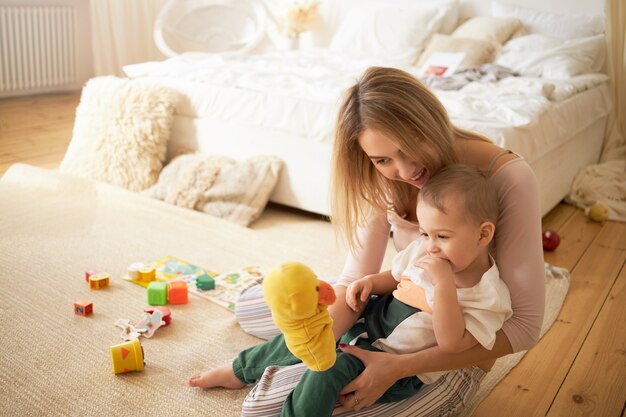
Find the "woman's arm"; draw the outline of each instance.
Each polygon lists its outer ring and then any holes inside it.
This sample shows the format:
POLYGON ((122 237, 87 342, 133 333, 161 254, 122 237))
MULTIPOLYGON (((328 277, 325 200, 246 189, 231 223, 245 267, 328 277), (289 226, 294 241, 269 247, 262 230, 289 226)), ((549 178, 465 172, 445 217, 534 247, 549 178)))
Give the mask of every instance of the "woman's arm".
POLYGON ((337 341, 352 326, 359 317, 359 313, 355 312, 347 305, 345 296, 347 287, 350 283, 367 275, 379 272, 383 261, 389 240, 390 226, 385 212, 374 215, 366 225, 358 230, 358 238, 361 246, 352 253, 348 254, 342 273, 334 287, 337 298, 336 302, 327 309, 333 319, 333 332, 337 341))

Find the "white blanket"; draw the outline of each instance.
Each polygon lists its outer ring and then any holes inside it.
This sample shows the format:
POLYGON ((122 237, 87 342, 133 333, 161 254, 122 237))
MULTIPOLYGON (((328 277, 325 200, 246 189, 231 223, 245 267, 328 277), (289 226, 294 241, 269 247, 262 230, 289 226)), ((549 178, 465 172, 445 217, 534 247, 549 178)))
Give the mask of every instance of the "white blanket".
MULTIPOLYGON (((321 49, 298 51, 276 52, 260 55, 188 53, 160 62, 151 62, 127 66, 123 69, 131 77, 154 77, 167 84, 191 82, 195 85, 210 86, 216 97, 211 103, 210 115, 228 120, 240 118, 242 123, 268 125, 294 131, 305 136, 329 139, 339 99, 344 90, 355 82, 372 62, 365 59, 346 58, 321 49), (279 102, 282 109, 274 112, 259 112, 258 108, 271 109, 274 101, 279 102), (246 103, 242 103, 242 94, 247 98, 246 103)), ((523 77, 509 77, 493 83, 471 83, 457 91, 435 91, 446 107, 452 120, 461 125, 468 121, 507 126, 523 126, 529 124, 554 101, 562 101, 577 93, 607 81, 607 76, 600 74, 587 74, 567 80, 553 80, 523 77)), ((418 76, 418 68, 410 66, 402 68, 418 76)), ((202 109, 182 107, 181 112, 198 112, 202 109)))

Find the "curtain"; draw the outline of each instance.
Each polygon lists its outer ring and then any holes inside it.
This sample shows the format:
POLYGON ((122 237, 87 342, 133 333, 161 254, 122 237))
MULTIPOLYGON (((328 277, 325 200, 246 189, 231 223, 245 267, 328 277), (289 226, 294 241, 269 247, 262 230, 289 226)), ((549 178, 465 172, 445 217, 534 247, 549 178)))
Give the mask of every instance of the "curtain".
POLYGON ((155 45, 152 35, 153 25, 159 11, 167 0, 90 0, 90 6, 92 30, 92 50, 95 75, 113 75, 124 76, 122 69, 124 65, 154 60, 160 60, 164 58, 155 45))
POLYGON ((610 78, 614 106, 613 111, 608 120, 607 131, 602 154, 601 161, 626 160, 626 145, 625 141, 626 133, 626 10, 626 2, 622 0, 606 0, 605 6, 607 47, 607 71, 610 78))

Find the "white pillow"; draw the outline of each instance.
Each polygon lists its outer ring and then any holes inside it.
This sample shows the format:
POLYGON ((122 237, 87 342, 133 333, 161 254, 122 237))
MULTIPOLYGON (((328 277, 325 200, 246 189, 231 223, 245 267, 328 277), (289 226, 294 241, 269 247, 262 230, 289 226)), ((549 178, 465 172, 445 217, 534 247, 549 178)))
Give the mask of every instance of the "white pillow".
POLYGON ((506 42, 514 33, 522 27, 521 22, 516 18, 508 18, 485 16, 481 16, 469 19, 455 30, 452 34, 453 37, 478 39, 482 40, 489 41, 499 46, 506 42))
POLYGON ((513 39, 506 43, 496 59, 495 63, 512 69, 526 76, 560 79, 568 78, 580 74, 598 72, 603 68, 605 56, 605 44, 604 35, 600 35, 584 38, 566 40, 539 34, 533 34, 513 39))
POLYGON ((357 10, 365 7, 369 8, 371 7, 376 8, 394 6, 408 7, 412 9, 436 8, 443 9, 444 14, 439 31, 441 33, 449 34, 457 27, 460 11, 460 7, 459 0, 345 0, 331 0, 320 2, 318 9, 318 16, 313 23, 311 32, 314 46, 326 48, 329 47, 331 41, 344 19, 357 10))
POLYGON ((366 58, 382 63, 395 64, 411 64, 423 49, 428 36, 435 32, 440 28, 445 9, 435 7, 429 8, 413 8, 406 6, 390 6, 365 7, 357 8, 345 18, 331 41, 329 50, 345 55, 366 58))
POLYGON ((493 1, 492 4, 492 15, 498 17, 513 17, 518 18, 527 29, 532 33, 537 33, 567 39, 586 37, 597 35, 604 33, 604 14, 561 14, 541 11, 493 1))

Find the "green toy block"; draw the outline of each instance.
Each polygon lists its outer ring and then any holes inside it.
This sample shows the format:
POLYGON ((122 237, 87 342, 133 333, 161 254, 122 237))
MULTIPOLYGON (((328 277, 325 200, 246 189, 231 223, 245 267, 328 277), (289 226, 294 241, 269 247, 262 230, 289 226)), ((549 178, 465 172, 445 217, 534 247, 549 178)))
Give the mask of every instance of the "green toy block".
POLYGON ((213 278, 207 274, 206 273, 202 275, 197 277, 196 282, 196 286, 198 289, 207 290, 211 290, 215 288, 215 282, 213 278))
POLYGON ((148 304, 155 306, 156 305, 167 305, 167 283, 160 281, 153 281, 149 283, 147 288, 148 304))

